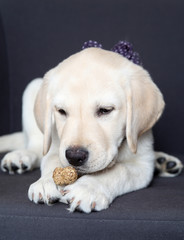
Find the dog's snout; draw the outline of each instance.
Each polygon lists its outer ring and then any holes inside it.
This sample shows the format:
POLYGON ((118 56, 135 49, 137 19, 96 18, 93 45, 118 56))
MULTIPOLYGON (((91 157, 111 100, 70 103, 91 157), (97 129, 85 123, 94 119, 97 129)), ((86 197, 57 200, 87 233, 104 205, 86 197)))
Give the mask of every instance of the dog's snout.
POLYGON ((87 150, 81 147, 71 147, 66 150, 65 155, 69 163, 74 166, 81 166, 87 161, 88 157, 89 154, 87 150))

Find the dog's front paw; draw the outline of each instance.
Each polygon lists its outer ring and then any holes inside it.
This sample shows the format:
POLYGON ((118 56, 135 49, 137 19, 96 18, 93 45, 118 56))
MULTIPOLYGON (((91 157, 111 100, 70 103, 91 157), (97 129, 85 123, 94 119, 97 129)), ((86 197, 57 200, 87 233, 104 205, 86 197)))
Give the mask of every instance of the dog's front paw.
POLYGON ((52 178, 48 177, 41 177, 39 180, 34 183, 30 185, 28 192, 28 196, 30 200, 37 204, 41 204, 44 203, 48 205, 51 205, 57 202, 65 202, 62 200, 61 189, 62 188, 58 188, 54 182, 52 178))
POLYGON ((176 176, 180 174, 183 168, 183 164, 182 163, 179 159, 175 157, 162 152, 156 152, 156 174, 162 177, 172 177, 176 176))
POLYGON ((91 176, 83 176, 74 183, 74 184, 66 186, 62 191, 63 195, 63 199, 69 203, 70 205, 68 211, 73 212, 76 210, 83 211, 81 212, 89 213, 92 211, 100 211, 107 208, 112 201, 112 200, 109 193, 102 184, 101 186, 98 181, 91 176))
POLYGON ((36 154, 30 151, 26 150, 17 150, 8 153, 5 155, 1 162, 1 167, 2 171, 7 172, 9 172, 9 174, 19 173, 19 174, 32 170, 33 166, 34 167, 36 160, 37 162, 37 158, 36 154))

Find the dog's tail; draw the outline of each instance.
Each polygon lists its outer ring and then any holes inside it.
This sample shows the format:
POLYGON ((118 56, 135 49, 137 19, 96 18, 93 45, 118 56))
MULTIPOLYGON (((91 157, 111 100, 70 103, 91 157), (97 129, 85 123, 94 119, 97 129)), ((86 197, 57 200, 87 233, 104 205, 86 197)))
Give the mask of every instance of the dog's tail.
POLYGON ((24 149, 25 147, 25 141, 23 132, 18 132, 14 133, 6 135, 0 137, 0 152, 4 152, 11 151, 19 149, 24 149))

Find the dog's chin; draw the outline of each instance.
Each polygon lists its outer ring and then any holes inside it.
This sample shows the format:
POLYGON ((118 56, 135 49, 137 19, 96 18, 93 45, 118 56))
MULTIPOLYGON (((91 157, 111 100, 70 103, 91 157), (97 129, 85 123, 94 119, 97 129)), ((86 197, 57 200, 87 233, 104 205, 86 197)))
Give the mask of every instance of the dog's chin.
POLYGON ((75 168, 79 174, 79 175, 90 174, 97 173, 103 171, 112 167, 115 165, 116 161, 114 158, 109 164, 105 165, 102 166, 98 168, 92 167, 84 167, 86 166, 75 167, 75 168))

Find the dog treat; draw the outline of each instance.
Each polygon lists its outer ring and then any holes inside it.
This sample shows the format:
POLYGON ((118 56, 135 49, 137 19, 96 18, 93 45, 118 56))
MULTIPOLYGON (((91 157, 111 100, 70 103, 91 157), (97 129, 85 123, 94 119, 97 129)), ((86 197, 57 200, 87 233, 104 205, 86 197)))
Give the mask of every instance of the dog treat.
POLYGON ((61 186, 64 185, 68 185, 73 183, 77 180, 78 176, 77 172, 75 168, 69 166, 69 167, 62 168, 60 167, 55 168, 54 172, 53 173, 53 179, 55 183, 56 184, 61 186))

